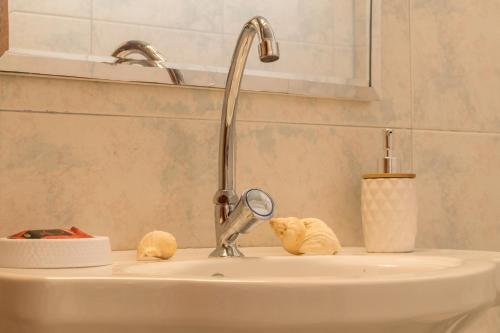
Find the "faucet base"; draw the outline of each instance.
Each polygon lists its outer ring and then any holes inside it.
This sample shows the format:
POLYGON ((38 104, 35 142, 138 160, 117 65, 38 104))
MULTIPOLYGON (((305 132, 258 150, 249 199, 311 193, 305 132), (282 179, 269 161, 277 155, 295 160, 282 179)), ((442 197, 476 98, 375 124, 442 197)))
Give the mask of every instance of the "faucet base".
POLYGON ((234 245, 230 245, 232 246, 223 246, 215 248, 210 254, 209 257, 242 257, 246 256, 234 245))

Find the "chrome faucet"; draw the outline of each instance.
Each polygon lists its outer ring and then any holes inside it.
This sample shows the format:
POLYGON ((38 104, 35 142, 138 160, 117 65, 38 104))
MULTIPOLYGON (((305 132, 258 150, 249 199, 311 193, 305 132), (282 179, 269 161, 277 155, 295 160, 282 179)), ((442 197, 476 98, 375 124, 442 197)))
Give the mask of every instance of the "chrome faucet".
POLYGON ((258 48, 260 60, 264 62, 272 62, 279 59, 279 48, 272 29, 269 23, 265 18, 258 16, 248 21, 243 27, 234 51, 226 83, 223 105, 220 130, 218 188, 214 197, 215 211, 216 249, 209 255, 215 257, 244 256, 239 250, 236 241, 240 234, 248 233, 252 227, 272 217, 274 206, 272 198, 265 192, 259 189, 251 189, 244 191, 239 199, 235 191, 235 169, 236 142, 235 133, 237 104, 240 87, 248 55, 255 35, 257 35, 259 40, 258 48))
POLYGON ((118 58, 115 62, 117 64, 123 64, 140 65, 146 67, 156 67, 166 69, 173 84, 180 85, 184 84, 184 80, 182 74, 179 70, 166 67, 166 59, 151 45, 149 43, 137 40, 130 40, 119 46, 112 54, 112 56, 118 58), (139 54, 145 57, 147 59, 131 59, 126 57, 131 54, 139 54))

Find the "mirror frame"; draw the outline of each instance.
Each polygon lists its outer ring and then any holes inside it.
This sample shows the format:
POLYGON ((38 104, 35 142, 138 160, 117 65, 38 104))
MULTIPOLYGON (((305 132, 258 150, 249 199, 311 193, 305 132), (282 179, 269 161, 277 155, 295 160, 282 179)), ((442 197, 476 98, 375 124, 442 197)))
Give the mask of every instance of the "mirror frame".
MULTIPOLYGON (((21 54, 9 49, 8 0, 0 0, 0 73, 31 75, 105 81, 159 85, 172 85, 168 76, 165 71, 154 68, 131 66, 120 66, 119 71, 112 57, 84 56, 76 56, 72 59, 64 58, 48 57, 48 54, 41 51, 34 55, 21 54)), ((286 94, 302 96, 361 101, 373 101, 381 99, 381 12, 382 0, 371 0, 370 5, 371 16, 370 20, 369 85, 365 87, 341 84, 316 82, 259 76, 246 72, 241 90, 245 91, 286 94)), ((188 69, 181 69, 184 76, 190 84, 176 87, 215 89, 224 89, 227 72, 213 71, 208 70, 203 65, 198 68, 188 69), (207 80, 213 84, 207 85, 207 80)))

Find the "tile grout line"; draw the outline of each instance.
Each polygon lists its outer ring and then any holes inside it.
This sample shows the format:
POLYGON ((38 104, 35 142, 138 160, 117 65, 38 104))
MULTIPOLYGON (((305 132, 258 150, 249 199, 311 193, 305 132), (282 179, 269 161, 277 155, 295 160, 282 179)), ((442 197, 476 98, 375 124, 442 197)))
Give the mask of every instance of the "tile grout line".
MULTIPOLYGON (((83 116, 104 117, 136 118, 157 119, 178 120, 199 121, 220 122, 220 118, 188 117, 164 116, 142 115, 107 114, 76 112, 41 111, 30 110, 0 109, 0 113, 21 113, 47 115, 83 116)), ((242 119, 237 121, 240 123, 255 123, 283 125, 302 126, 335 127, 369 129, 384 129, 388 126, 380 125, 355 124, 315 123, 292 122, 261 120, 242 119)), ((500 132, 482 131, 472 131, 452 129, 414 128, 403 126, 391 126, 391 128, 402 130, 425 132, 447 133, 460 134, 491 135, 500 135, 500 132)))
POLYGON ((91 21, 91 17, 80 16, 72 15, 67 15, 51 13, 44 13, 36 12, 21 10, 14 10, 8 13, 11 14, 25 14, 37 16, 53 17, 57 18, 66 19, 76 20, 87 21, 91 21))
POLYGON ((0 113, 21 113, 47 115, 72 116, 78 116, 101 117, 107 117, 130 118, 140 118, 161 119, 184 120, 216 121, 213 119, 209 118, 183 117, 159 116, 147 115, 138 115, 116 114, 97 113, 85 112, 70 112, 52 111, 48 110, 44 111, 38 110, 26 110, 4 109, 0 109, 0 113))
MULTIPOLYGON (((66 112, 54 111, 24 110, 4 109, 0 109, 0 113, 21 113, 47 115, 74 116, 108 117, 133 118, 165 119, 170 120, 181 120, 204 121, 220 122, 219 118, 188 117, 144 115, 109 114, 82 112, 66 112)), ((262 120, 242 119, 236 121, 239 123, 256 123, 271 124, 286 125, 309 126, 339 127, 354 128, 364 128, 383 129, 387 126, 346 124, 311 123, 294 122, 262 120)), ((393 128, 403 130, 409 130, 409 127, 399 126, 393 126, 393 128)))
POLYGON ((423 128, 413 128, 412 130, 416 132, 426 132, 445 133, 462 134, 483 135, 500 135, 500 132, 486 131, 475 131, 467 130, 447 129, 443 129, 423 128))

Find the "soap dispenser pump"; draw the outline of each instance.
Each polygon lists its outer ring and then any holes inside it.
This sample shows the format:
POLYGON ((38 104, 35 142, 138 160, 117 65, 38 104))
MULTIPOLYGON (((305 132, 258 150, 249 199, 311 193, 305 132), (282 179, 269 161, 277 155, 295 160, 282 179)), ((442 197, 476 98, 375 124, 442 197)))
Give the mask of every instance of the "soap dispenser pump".
POLYGON ((361 212, 365 247, 368 252, 410 252, 414 250, 417 230, 416 174, 412 173, 399 173, 398 159, 394 157, 393 146, 393 129, 384 129, 384 147, 383 168, 382 172, 363 175, 362 184, 361 212))
POLYGON ((385 141, 384 139, 385 147, 384 146, 385 155, 383 161, 383 172, 389 174, 394 173, 396 172, 397 164, 397 158, 393 156, 393 144, 392 140, 393 130, 391 129, 385 129, 385 141))

